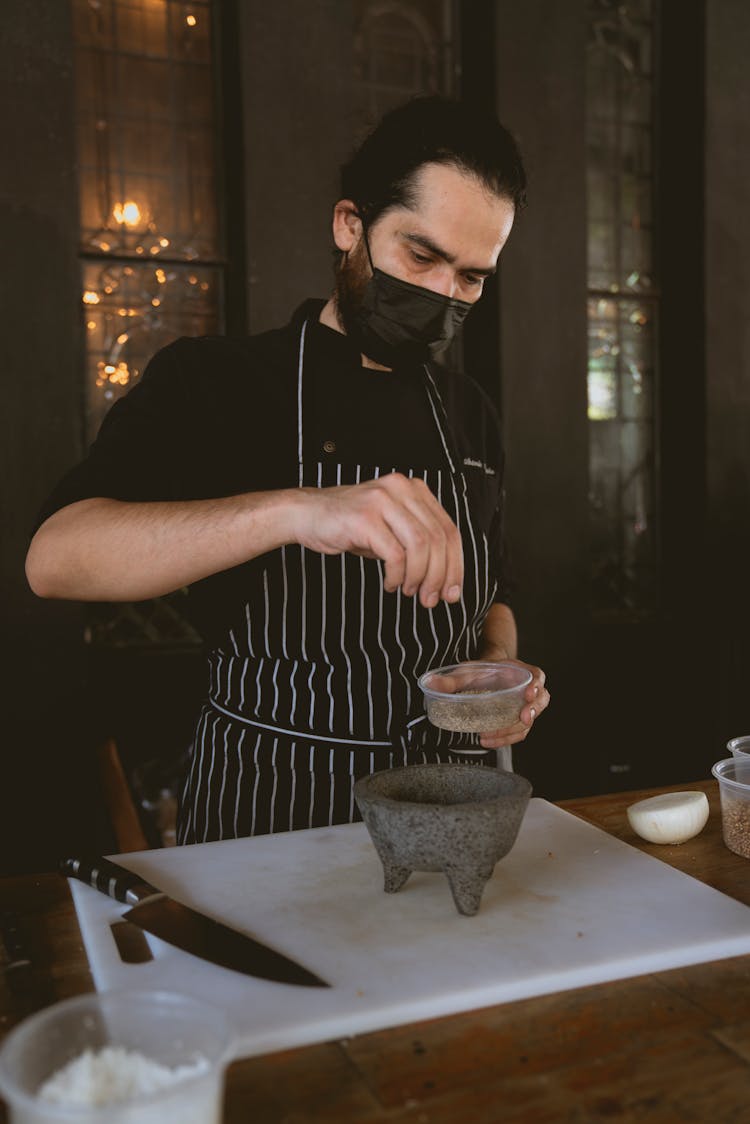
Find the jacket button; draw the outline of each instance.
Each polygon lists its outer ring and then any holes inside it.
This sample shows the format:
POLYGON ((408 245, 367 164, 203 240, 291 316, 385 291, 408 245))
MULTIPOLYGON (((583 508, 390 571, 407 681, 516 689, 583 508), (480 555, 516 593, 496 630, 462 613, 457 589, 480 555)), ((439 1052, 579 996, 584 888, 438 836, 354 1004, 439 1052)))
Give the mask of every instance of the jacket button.
POLYGON ((336 445, 334 441, 330 440, 326 440, 323 444, 323 449, 325 453, 334 453, 336 450, 336 445))

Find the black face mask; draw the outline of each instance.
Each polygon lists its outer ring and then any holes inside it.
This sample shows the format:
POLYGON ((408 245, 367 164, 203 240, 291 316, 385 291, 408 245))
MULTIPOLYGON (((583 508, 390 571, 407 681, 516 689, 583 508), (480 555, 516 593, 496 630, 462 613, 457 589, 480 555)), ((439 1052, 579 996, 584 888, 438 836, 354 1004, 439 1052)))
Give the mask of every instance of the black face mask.
POLYGON ((369 252, 369 244, 365 233, 365 242, 372 272, 364 290, 351 332, 363 354, 389 367, 405 364, 422 364, 447 348, 474 304, 451 298, 401 280, 374 267, 369 252))

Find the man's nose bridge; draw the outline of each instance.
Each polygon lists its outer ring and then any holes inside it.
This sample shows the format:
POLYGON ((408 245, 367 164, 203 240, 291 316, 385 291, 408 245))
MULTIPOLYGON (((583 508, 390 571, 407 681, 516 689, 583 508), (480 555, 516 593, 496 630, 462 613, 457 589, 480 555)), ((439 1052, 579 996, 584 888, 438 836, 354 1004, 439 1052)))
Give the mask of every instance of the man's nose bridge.
POLYGON ((434 280, 430 287, 440 294, 450 298, 454 297, 458 281, 457 275, 451 266, 447 263, 445 263, 434 280))

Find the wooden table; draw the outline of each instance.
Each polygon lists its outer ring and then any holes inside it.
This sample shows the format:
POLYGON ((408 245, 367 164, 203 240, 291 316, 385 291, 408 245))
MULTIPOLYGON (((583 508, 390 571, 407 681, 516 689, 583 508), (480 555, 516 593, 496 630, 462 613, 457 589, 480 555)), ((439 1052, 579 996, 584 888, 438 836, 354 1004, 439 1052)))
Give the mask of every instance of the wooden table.
MULTIPOLYGON (((583 988, 237 1062, 228 1069, 225 1120, 234 1124, 476 1124, 615 1121, 742 1123, 750 1120, 750 955, 583 988)), ((1 904, 17 911, 32 943, 35 990, 27 1000, 14 995, 0 977, 0 1029, 4 1032, 33 1008, 94 989, 67 883, 55 874, 9 878, 0 883, 1 904)), ((603 796, 565 802, 560 806, 750 906, 750 862, 729 852, 722 843, 717 785, 711 781, 687 786, 707 792, 711 805, 710 823, 699 837, 679 847, 650 846, 637 838, 626 823, 625 806, 654 791, 603 796)))

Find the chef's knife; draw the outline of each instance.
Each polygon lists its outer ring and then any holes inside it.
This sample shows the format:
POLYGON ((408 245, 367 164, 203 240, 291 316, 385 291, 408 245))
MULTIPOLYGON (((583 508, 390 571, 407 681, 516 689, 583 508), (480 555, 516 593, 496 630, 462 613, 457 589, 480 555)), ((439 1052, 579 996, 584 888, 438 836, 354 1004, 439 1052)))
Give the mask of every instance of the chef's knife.
POLYGON ((128 964, 139 964, 152 960, 153 956, 144 932, 140 927, 124 920, 110 922, 110 929, 122 962, 128 964))
POLYGON ((112 897, 133 907, 122 917, 170 944, 210 962, 256 977, 283 983, 307 986, 329 987, 327 983, 300 965, 251 937, 241 933, 174 900, 130 871, 102 857, 92 861, 70 858, 61 861, 60 869, 63 874, 77 878, 112 897))

